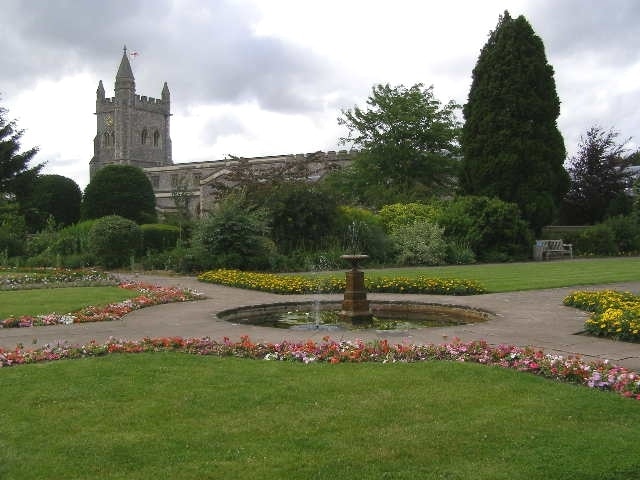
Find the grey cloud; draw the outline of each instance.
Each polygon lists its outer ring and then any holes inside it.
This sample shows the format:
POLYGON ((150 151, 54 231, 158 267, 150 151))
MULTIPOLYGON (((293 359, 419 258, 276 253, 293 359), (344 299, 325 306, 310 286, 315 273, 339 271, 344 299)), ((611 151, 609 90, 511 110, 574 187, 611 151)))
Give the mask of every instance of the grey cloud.
POLYGON ((231 134, 236 134, 241 135, 249 133, 238 117, 231 115, 222 115, 208 120, 201 128, 201 137, 206 139, 208 142, 213 143, 220 137, 231 134))
POLYGON ((328 78, 327 60, 316 56, 294 45, 272 38, 255 36, 250 29, 256 13, 239 3, 219 2, 136 0, 119 0, 101 3, 79 0, 26 2, 11 0, 5 4, 0 37, 10 52, 7 69, 0 73, 0 85, 24 86, 42 77, 59 77, 66 73, 89 69, 102 79, 109 95, 124 43, 141 52, 133 67, 140 94, 159 97, 163 81, 167 81, 172 92, 183 104, 255 101, 264 109, 284 112, 317 110, 322 106, 308 98, 321 98, 326 89, 336 88, 340 80, 328 78), (148 85, 158 91, 145 91, 148 85))
POLYGON ((530 3, 527 16, 534 29, 542 38, 547 48, 552 48, 553 55, 560 57, 570 57, 578 55, 596 55, 603 64, 621 65, 640 60, 640 50, 637 45, 640 34, 640 3, 636 0, 570 0, 537 0, 530 3))

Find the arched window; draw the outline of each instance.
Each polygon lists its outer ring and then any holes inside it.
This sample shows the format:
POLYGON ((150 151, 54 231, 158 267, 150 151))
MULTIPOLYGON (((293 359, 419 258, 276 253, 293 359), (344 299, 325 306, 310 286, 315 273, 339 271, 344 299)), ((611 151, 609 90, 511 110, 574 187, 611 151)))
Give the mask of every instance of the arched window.
POLYGON ((109 142, 110 138, 108 131, 103 134, 102 143, 103 147, 105 147, 109 146, 109 142))
POLYGON ((143 129, 141 133, 141 144, 146 144, 147 142, 148 133, 146 129, 143 129))
POLYGON ((160 135, 157 129, 154 133, 153 136, 153 143, 154 147, 158 147, 160 143, 160 135))

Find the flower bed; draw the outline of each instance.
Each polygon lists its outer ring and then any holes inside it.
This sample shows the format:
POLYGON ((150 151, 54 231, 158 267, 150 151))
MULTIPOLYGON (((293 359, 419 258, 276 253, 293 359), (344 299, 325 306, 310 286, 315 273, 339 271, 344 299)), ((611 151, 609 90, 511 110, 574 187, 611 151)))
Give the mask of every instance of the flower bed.
POLYGON ((618 340, 636 342, 640 341, 640 297, 627 292, 619 292, 611 290, 602 291, 577 291, 566 297, 563 302, 566 306, 571 306, 593 313, 585 322, 585 329, 588 333, 598 336, 609 337, 618 340))
POLYGON ((86 285, 96 286, 103 285, 116 285, 117 281, 115 277, 107 273, 95 270, 82 269, 78 270, 55 268, 36 268, 32 269, 4 269, 0 270, 0 290, 11 290, 33 288, 45 288, 64 287, 86 285))
POLYGON ((233 343, 228 337, 219 342, 208 338, 145 338, 139 341, 120 340, 112 339, 104 344, 93 342, 79 346, 65 344, 53 346, 49 345, 33 350, 16 349, 11 351, 0 350, 0 367, 64 359, 92 357, 115 353, 168 352, 179 352, 202 355, 228 356, 277 361, 296 361, 305 363, 324 362, 333 364, 347 362, 375 362, 384 363, 434 361, 438 360, 479 363, 526 372, 556 380, 584 385, 590 388, 614 391, 623 396, 640 400, 640 374, 619 366, 611 365, 607 362, 584 362, 578 357, 564 357, 556 355, 545 355, 541 350, 505 345, 491 347, 485 341, 462 342, 434 345, 391 344, 385 340, 372 343, 341 341, 336 341, 327 337, 320 343, 310 341, 295 343, 253 343, 245 336, 233 343))
MULTIPOLYGON (((331 293, 339 293, 345 290, 345 279, 333 276, 316 279, 297 275, 281 275, 240 271, 236 270, 219 269, 205 272, 198 276, 198 280, 205 282, 219 284, 233 287, 250 289, 282 294, 331 293)), ((410 293, 460 295, 467 295, 485 293, 486 289, 477 282, 469 280, 443 279, 435 279, 420 275, 415 278, 399 277, 379 277, 365 278, 365 286, 370 293, 410 293)))
POLYGON ((131 311, 150 306, 175 302, 181 302, 199 299, 203 296, 194 291, 171 287, 163 287, 140 283, 127 282, 118 284, 120 288, 138 291, 139 295, 133 298, 104 306, 91 306, 75 312, 63 314, 51 313, 46 315, 10 317, 0 322, 0 328, 20 328, 38 326, 106 321, 117 320, 131 311))

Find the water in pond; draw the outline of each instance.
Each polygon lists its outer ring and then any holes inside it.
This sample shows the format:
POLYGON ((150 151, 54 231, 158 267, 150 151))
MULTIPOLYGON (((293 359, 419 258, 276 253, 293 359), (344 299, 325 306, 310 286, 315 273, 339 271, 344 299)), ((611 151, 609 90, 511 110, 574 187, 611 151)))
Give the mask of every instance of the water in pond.
POLYGON ((373 316, 371 325, 354 325, 341 315, 335 305, 319 304, 280 304, 265 306, 247 307, 219 313, 218 318, 238 324, 248 324, 282 329, 336 331, 370 329, 384 331, 405 331, 417 328, 443 327, 482 322, 489 319, 488 313, 464 307, 428 304, 378 303, 372 305, 373 316))

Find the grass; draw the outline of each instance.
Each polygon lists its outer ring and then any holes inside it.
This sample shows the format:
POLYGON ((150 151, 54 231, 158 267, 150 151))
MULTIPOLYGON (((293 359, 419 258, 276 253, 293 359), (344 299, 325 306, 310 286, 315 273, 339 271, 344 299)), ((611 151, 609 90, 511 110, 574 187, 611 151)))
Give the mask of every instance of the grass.
POLYGON ((0 425, 0 479, 70 479, 225 478, 366 479, 544 479, 553 478, 591 480, 632 478, 640 469, 640 445, 637 441, 637 427, 640 423, 640 405, 616 395, 549 381, 512 371, 460 363, 309 365, 163 353, 126 355, 21 366, 0 371, 0 425))
POLYGON ((91 305, 99 306, 120 301, 140 295, 136 290, 128 290, 116 287, 63 287, 65 288, 6 291, 0 291, 0 320, 10 316, 35 315, 53 313, 67 313, 77 311, 91 305))
POLYGON ((414 277, 420 273, 435 278, 450 279, 454 278, 479 281, 491 293, 530 290, 561 287, 635 281, 640 281, 640 257, 583 259, 537 262, 469 265, 436 267, 384 269, 365 269, 365 276, 401 276, 414 277))

